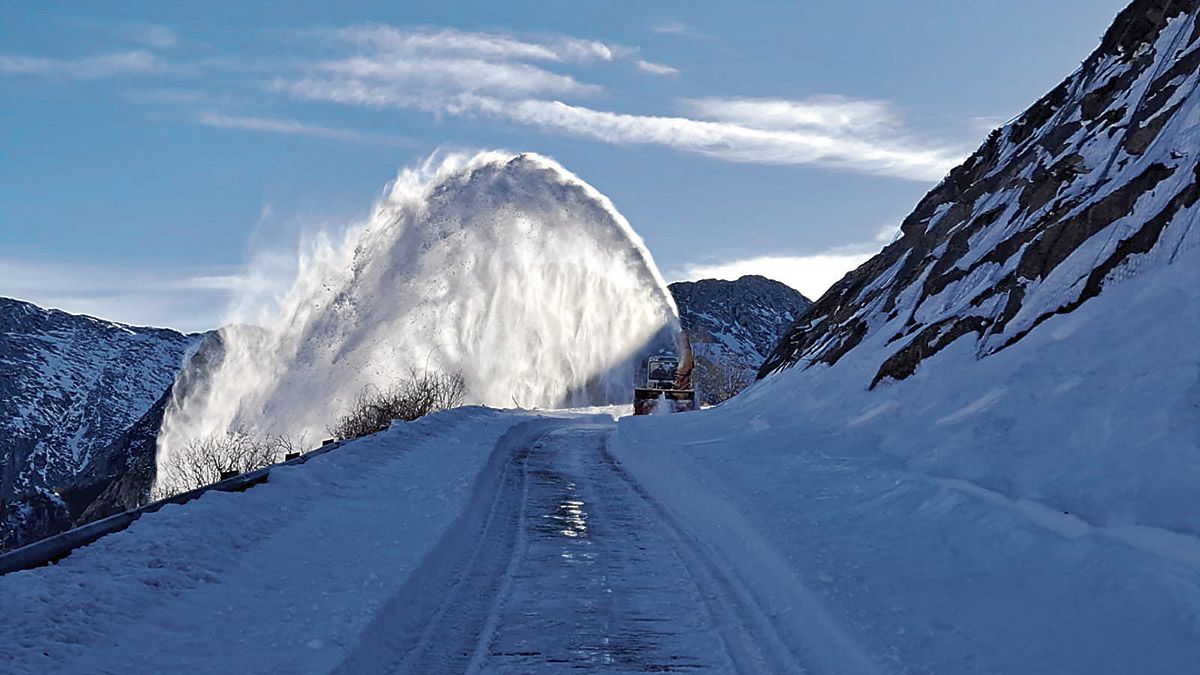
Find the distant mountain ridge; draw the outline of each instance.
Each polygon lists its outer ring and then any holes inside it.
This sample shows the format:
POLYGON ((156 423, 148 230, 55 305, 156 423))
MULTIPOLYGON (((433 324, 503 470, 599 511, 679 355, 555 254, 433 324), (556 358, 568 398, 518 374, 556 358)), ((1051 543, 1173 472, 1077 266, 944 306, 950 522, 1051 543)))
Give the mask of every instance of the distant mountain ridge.
POLYGON ((712 279, 671 283, 669 287, 678 307, 682 326, 691 338, 697 359, 697 384, 707 403, 717 403, 750 383, 783 330, 807 311, 813 302, 798 291, 782 283, 756 275, 748 275, 732 281, 712 279))
POLYGON ((1200 196, 1200 138, 1196 121, 1200 106, 1200 27, 1197 0, 1137 0, 1120 13, 1099 46, 1072 75, 1008 125, 992 133, 980 149, 929 192, 902 224, 902 237, 834 285, 802 320, 791 327, 762 367, 760 376, 799 364, 835 363, 877 331, 888 330, 887 344, 870 385, 910 377, 925 360, 961 339, 972 340, 977 359, 1014 345, 1048 317, 1073 311, 1101 290, 1148 267, 1170 264, 1182 249, 1200 245, 1196 203, 1200 196))
POLYGON ((173 382, 187 355, 198 346, 201 335, 186 335, 167 329, 136 327, 39 307, 14 299, 0 298, 0 502, 7 502, 0 516, 0 529, 38 520, 38 508, 52 509, 58 494, 78 492, 85 501, 97 482, 124 469, 125 458, 108 456, 124 433, 148 412, 173 382), (18 497, 29 497, 21 507, 18 497))

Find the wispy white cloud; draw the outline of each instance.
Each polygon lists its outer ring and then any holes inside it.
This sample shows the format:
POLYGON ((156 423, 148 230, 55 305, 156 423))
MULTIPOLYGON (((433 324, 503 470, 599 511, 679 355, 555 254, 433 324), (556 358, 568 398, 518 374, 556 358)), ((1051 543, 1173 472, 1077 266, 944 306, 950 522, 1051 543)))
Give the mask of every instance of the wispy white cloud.
POLYGON ((731 161, 779 165, 822 164, 868 173, 920 180, 937 180, 963 156, 958 152, 937 147, 925 148, 893 137, 845 128, 839 123, 794 129, 757 128, 739 124, 682 117, 636 115, 602 111, 554 100, 527 99, 513 100, 467 95, 423 98, 406 90, 376 87, 356 80, 304 80, 278 85, 299 98, 378 107, 415 108, 450 114, 485 114, 544 129, 616 144, 650 144, 695 152, 731 161))
POLYGON ((129 23, 118 26, 117 33, 130 40, 157 49, 167 49, 177 46, 180 41, 178 34, 173 28, 164 25, 149 23, 129 23))
POLYGON ((524 39, 500 32, 470 32, 451 29, 408 29, 385 25, 349 27, 323 32, 326 36, 360 45, 379 52, 408 56, 451 56, 472 57, 494 61, 531 61, 570 62, 611 61, 637 51, 623 46, 563 36, 556 36, 540 40, 524 39))
POLYGON ((297 99, 381 108, 416 109, 436 114, 461 114, 476 110, 475 100, 518 100, 593 96, 604 91, 600 86, 579 81, 574 76, 547 69, 546 64, 574 64, 609 61, 633 54, 637 50, 595 41, 555 36, 532 40, 494 32, 469 32, 450 29, 404 29, 383 25, 375 25, 309 32, 322 39, 357 46, 357 52, 338 58, 325 58, 300 65, 300 75, 278 75, 264 85, 268 92, 285 93, 297 99))
POLYGON ((501 33, 474 33, 451 30, 404 30, 388 26, 368 26, 326 32, 327 37, 360 47, 360 53, 308 64, 299 75, 282 75, 271 80, 266 89, 299 99, 378 108, 415 109, 438 115, 487 116, 558 133, 622 145, 657 145, 731 161, 781 165, 813 164, 924 181, 940 179, 966 152, 920 141, 905 132, 899 116, 887 102, 828 96, 797 100, 706 97, 681 101, 682 116, 654 116, 599 109, 578 103, 578 98, 599 95, 603 89, 543 65, 625 59, 644 72, 662 76, 679 72, 675 68, 640 58, 636 49, 563 37, 524 39, 501 33))
POLYGON ((316 69, 338 80, 355 80, 370 84, 429 95, 433 94, 450 95, 462 92, 487 94, 510 97, 515 96, 590 94, 600 91, 599 86, 580 83, 571 76, 554 73, 526 63, 495 62, 470 58, 427 57, 418 59, 376 55, 372 57, 358 57, 318 63, 316 69))
POLYGON ((156 73, 166 70, 166 64, 154 54, 144 51, 131 51, 71 59, 67 59, 7 54, 0 56, 0 74, 11 75, 57 77, 76 79, 93 79, 129 75, 140 75, 156 73))
POLYGON ((482 102, 481 108, 492 114, 502 115, 521 122, 613 143, 654 144, 700 153, 732 161, 782 165, 797 164, 821 164, 868 173, 920 180, 935 180, 940 178, 966 154, 937 147, 921 147, 893 138, 867 133, 854 133, 818 125, 800 129, 759 128, 736 123, 693 119, 684 117, 634 115, 600 111, 555 101, 526 100, 514 103, 482 102))
POLYGON ((678 69, 668 65, 652 62, 642 59, 636 59, 634 63, 636 67, 644 72, 655 75, 674 75, 679 73, 678 69))
POLYGON ((761 129, 782 130, 820 129, 832 132, 882 133, 895 129, 897 116, 888 102, 876 100, 853 99, 841 96, 826 95, 797 100, 762 98, 708 98, 686 99, 682 102, 686 110, 699 117, 761 129))
POLYGON ((351 129, 321 126, 300 122, 295 120, 246 116, 233 116, 207 111, 197 115, 197 121, 204 125, 219 128, 292 135, 301 135, 340 141, 374 144, 411 145, 411 141, 402 137, 388 135, 367 133, 351 129))
POLYGON ((704 34, 694 29, 688 25, 678 20, 665 20, 655 25, 652 29, 655 33, 667 35, 675 35, 691 37, 702 37, 704 34))
POLYGON ((847 273, 870 258, 869 254, 840 255, 826 254, 815 254, 807 256, 761 256, 716 263, 701 263, 686 265, 671 276, 678 280, 693 280, 710 278, 734 280, 747 275, 760 275, 783 283, 795 289, 814 301, 847 273))
MULTIPOLYGON (((357 51, 341 58, 327 58, 306 64, 304 75, 275 81, 270 89, 280 92, 295 84, 298 91, 313 90, 322 80, 335 89, 339 83, 354 83, 341 89, 379 89, 378 98, 430 101, 466 93, 509 98, 558 98, 596 95, 604 89, 598 85, 581 82, 575 76, 561 72, 562 67, 627 59, 644 72, 661 75, 675 71, 671 67, 637 58, 637 48, 564 36, 519 37, 501 32, 471 32, 452 29, 403 28, 386 25, 369 25, 307 32, 302 35, 351 46, 357 51)), ((422 107, 437 107, 423 102, 422 107)))
MULTIPOLYGON (((583 65, 622 61, 650 75, 665 76, 679 73, 675 67, 642 58, 638 48, 564 36, 521 37, 505 33, 368 25, 290 34, 321 45, 323 57, 307 60, 242 64, 237 71, 258 76, 257 90, 283 94, 298 100, 331 102, 351 106, 418 110, 437 115, 489 117, 539 129, 618 145, 655 145, 730 161, 777 165, 815 165, 923 181, 938 180, 967 153, 965 149, 930 141, 909 130, 896 110, 886 101, 829 96, 802 99, 702 97, 677 101, 679 115, 645 115, 589 104, 606 93, 603 87, 580 79, 583 65)), ((135 51, 76 59, 59 59, 10 55, 0 56, 0 73, 86 78, 165 71, 168 65, 149 51, 135 51)), ((210 126, 356 142, 402 142, 396 138, 286 119, 226 115, 210 111, 197 112, 197 121, 210 126)), ((196 100, 193 86, 191 94, 145 94, 142 101, 227 107, 228 103, 196 100)), ((148 24, 137 26, 147 39, 166 46, 179 39, 170 28, 148 24)), ((214 65, 173 66, 172 72, 197 73, 214 65)), ((662 24, 663 32, 687 30, 686 26, 662 24)))

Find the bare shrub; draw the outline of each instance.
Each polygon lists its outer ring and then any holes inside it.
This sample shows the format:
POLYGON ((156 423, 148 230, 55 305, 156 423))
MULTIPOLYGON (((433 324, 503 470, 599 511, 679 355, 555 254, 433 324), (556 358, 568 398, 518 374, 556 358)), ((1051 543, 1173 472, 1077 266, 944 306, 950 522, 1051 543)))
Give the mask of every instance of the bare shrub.
POLYGON ((394 420, 411 421, 431 413, 456 407, 462 404, 466 393, 464 377, 460 374, 431 373, 427 371, 421 374, 414 370, 410 374, 385 389, 365 388, 349 412, 328 429, 331 436, 337 440, 349 440, 386 430, 394 420))
POLYGON ((223 475, 244 473, 269 466, 278 462, 286 453, 294 451, 295 443, 287 436, 269 436, 257 438, 241 432, 233 432, 228 434, 211 436, 191 441, 172 457, 166 466, 161 467, 152 497, 158 500, 193 489, 218 482, 223 475))
POLYGON ((694 378, 694 383, 705 404, 714 405, 732 397, 753 383, 753 377, 744 369, 712 359, 697 356, 694 378))

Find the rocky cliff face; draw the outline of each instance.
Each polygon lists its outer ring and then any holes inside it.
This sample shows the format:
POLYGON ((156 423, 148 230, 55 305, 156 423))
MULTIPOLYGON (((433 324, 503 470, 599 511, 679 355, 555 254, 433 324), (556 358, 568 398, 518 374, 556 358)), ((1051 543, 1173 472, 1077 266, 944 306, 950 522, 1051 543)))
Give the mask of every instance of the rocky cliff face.
POLYGON ((735 394, 750 383, 783 329, 800 317, 813 302, 785 284, 759 276, 745 276, 735 281, 709 279, 692 282, 676 282, 669 286, 679 309, 682 326, 691 338, 697 361, 695 378, 706 403, 716 403, 735 394))
POLYGON ((796 365, 833 364, 876 332, 887 332, 886 346, 870 386, 911 376, 925 360, 958 340, 970 340, 979 359, 1014 345, 1049 316, 1071 312, 1107 287, 1149 267, 1170 264, 1183 249, 1200 244, 1197 207, 1200 172, 1200 29, 1198 0, 1136 0, 1119 15, 1097 49, 1072 75, 1008 125, 993 132, 979 150, 935 187, 902 223, 902 237, 836 284, 788 331, 761 368, 760 376, 796 365))
POLYGON ((75 519, 115 473, 123 472, 130 461, 127 447, 119 442, 168 390, 187 355, 201 338, 163 329, 139 328, 53 310, 45 310, 28 303, 0 297, 0 501, 5 502, 0 519, 0 540, 18 545, 46 529, 61 529, 63 519, 75 519))

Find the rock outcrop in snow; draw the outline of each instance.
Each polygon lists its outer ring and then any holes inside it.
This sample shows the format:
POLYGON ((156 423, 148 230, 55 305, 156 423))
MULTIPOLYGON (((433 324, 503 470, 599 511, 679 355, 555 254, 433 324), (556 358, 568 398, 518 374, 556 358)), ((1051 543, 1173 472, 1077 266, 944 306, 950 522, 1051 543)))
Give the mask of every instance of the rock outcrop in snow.
POLYGON ((787 285, 756 275, 749 275, 733 281, 712 279, 671 283, 669 287, 678 308, 682 326, 691 338, 696 357, 696 382, 705 403, 715 404, 735 394, 753 381, 756 374, 783 330, 799 318, 812 304, 811 300, 787 285))
POLYGON ((799 364, 835 363, 877 330, 891 331, 870 385, 911 376, 928 358, 960 339, 971 339, 979 359, 1014 345, 1048 317, 1073 311, 1111 285, 1149 268, 1169 264, 1185 249, 1200 244, 1196 202, 1200 197, 1200 94, 1200 25, 1196 0, 1138 0, 1120 13, 1099 47, 1076 72, 1012 122, 992 133, 982 147, 927 195, 902 225, 903 236, 836 284, 784 338, 764 364, 760 376, 799 364))

